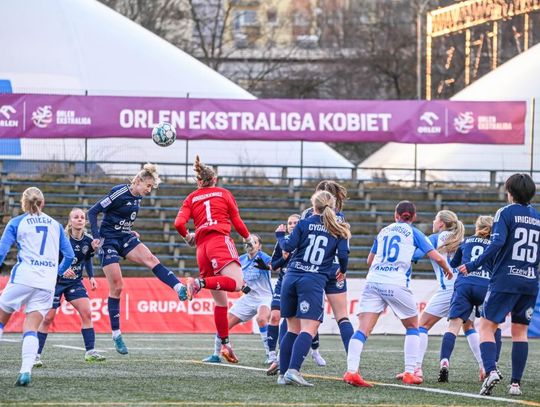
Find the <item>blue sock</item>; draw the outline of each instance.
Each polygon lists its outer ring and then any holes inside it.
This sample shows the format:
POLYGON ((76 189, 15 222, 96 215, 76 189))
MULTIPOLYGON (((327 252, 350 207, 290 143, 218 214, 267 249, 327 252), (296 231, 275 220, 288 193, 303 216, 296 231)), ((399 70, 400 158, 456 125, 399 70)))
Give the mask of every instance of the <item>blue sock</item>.
POLYGON ((49 333, 43 333, 38 331, 37 334, 39 345, 38 349, 37 354, 41 354, 45 344, 48 334, 49 333))
POLYGON ((180 282, 173 272, 168 269, 160 263, 159 264, 155 266, 152 270, 152 271, 158 279, 170 287, 174 289, 175 286, 180 283, 180 282))
POLYGON ((120 300, 119 298, 115 298, 109 297, 108 300, 108 309, 110 321, 111 328, 114 332, 114 330, 119 330, 120 328, 120 300))
POLYGON ((279 325, 268 325, 268 343, 269 351, 275 351, 276 349, 279 333, 279 325))
POLYGON ((338 327, 340 331, 341 338, 346 352, 348 351, 348 348, 350 340, 354 333, 354 329, 351 323, 348 318, 344 318, 339 321, 338 322, 338 327))
POLYGON ((283 340, 280 343, 280 351, 279 355, 280 367, 280 373, 283 374, 288 370, 291 358, 294 343, 298 335, 290 332, 285 332, 287 333, 283 336, 283 340))
POLYGON ((279 342, 280 346, 283 339, 288 330, 288 327, 286 319, 283 319, 279 329, 279 342))
POLYGON ((454 348, 456 339, 456 335, 450 332, 446 332, 443 337, 441 347, 440 356, 440 360, 445 359, 451 360, 450 359, 450 358, 454 348))
POLYGON ((289 367, 289 369, 294 369, 298 371, 300 370, 302 365, 305 358, 309 352, 310 346, 314 340, 314 339, 309 333, 305 332, 301 332, 296 339, 293 346, 289 367))
POLYGON ((500 357, 502 346, 502 330, 499 328, 498 327, 494 334, 495 338, 496 348, 496 362, 498 362, 500 357))
POLYGON ((81 331, 83 338, 85 346, 86 351, 88 351, 94 349, 95 343, 95 332, 93 327, 89 328, 85 328, 81 329, 81 331))
POLYGON ((484 368, 486 373, 488 374, 496 369, 496 364, 495 360, 496 356, 496 344, 493 342, 481 342, 480 345, 481 355, 484 368))
POLYGON ((311 349, 315 350, 319 348, 320 344, 319 339, 319 335, 317 331, 317 333, 313 338, 312 336, 311 349))
POLYGON ((523 375, 528 356, 528 342, 513 342, 512 347, 512 376, 511 383, 516 383, 520 384, 520 381, 523 375))

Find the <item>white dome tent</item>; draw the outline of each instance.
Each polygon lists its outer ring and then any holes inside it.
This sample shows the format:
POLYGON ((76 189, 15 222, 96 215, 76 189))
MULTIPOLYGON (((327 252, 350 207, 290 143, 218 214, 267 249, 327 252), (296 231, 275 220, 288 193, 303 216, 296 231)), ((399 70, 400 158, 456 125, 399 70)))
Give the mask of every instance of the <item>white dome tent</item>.
MULTIPOLYGON (((437 180, 489 181, 489 170, 497 170, 497 181, 502 181, 509 175, 507 171, 520 171, 529 172, 531 155, 531 99, 540 96, 540 83, 537 78, 540 67, 540 43, 492 71, 455 95, 451 100, 468 101, 528 101, 528 116, 526 125, 525 144, 521 145, 431 144, 417 144, 417 169, 464 169, 487 170, 480 172, 454 172, 448 171, 428 172, 428 179, 437 180)), ((414 144, 388 143, 360 164, 360 167, 403 168, 411 169, 406 171, 386 171, 385 175, 391 179, 413 179, 414 157, 414 144)), ((536 121, 534 143, 534 169, 540 169, 540 126, 538 108, 536 108, 535 117, 536 121)), ((535 179, 540 181, 540 176, 536 174, 535 179)))
MULTIPOLYGON (((0 3, 2 50, 0 65, 0 85, 8 83, 13 93, 45 93, 60 94, 244 99, 254 99, 254 96, 166 41, 100 3, 93 0, 4 0, 0 3)), ((127 138, 88 139, 86 146, 84 139, 21 139, 19 149, 12 155, 0 154, 0 159, 82 160, 86 157, 89 161, 184 162, 193 162, 195 154, 200 154, 204 162, 225 164, 300 165, 301 142, 221 141, 206 140, 185 142, 181 139, 166 149, 154 146, 149 135, 148 140, 127 138)), ((322 142, 306 143, 303 150, 303 165, 308 166, 326 166, 353 167, 352 163, 322 142)), ((109 171, 129 172, 132 168, 107 166, 109 171)), ((178 167, 163 167, 164 172, 179 172, 178 167)), ((335 175, 349 176, 349 171, 334 171, 335 175)), ((289 176, 298 176, 299 170, 289 170, 289 176)), ((224 167, 219 173, 228 172, 224 167)), ((310 172, 305 169, 304 177, 310 172)))

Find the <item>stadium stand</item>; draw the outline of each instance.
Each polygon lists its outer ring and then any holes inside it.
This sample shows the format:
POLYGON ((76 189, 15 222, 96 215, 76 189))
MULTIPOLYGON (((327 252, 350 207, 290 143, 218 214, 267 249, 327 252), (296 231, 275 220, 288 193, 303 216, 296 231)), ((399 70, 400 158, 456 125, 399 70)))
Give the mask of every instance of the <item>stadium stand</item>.
MULTIPOLYGON (((344 182, 349 192, 349 199, 346 203, 345 212, 353 234, 351 246, 350 275, 363 277, 367 271, 365 263, 373 238, 381 227, 392 220, 394 207, 399 200, 407 199, 416 203, 418 211, 417 227, 430 234, 432 220, 439 209, 450 209, 456 212, 467 228, 467 233, 473 233, 472 225, 479 214, 493 214, 505 199, 501 187, 452 187, 446 184, 425 184, 415 187, 354 180, 344 182)), ((195 250, 186 246, 174 228, 173 223, 182 199, 194 189, 193 184, 167 180, 144 201, 134 228, 141 234, 141 238, 166 265, 181 275, 196 274, 195 250)), ((290 182, 266 185, 261 179, 259 185, 252 180, 224 179, 220 185, 229 189, 235 194, 244 220, 252 232, 260 234, 264 243, 264 250, 270 253, 274 244, 274 230, 279 223, 284 222, 289 214, 298 213, 306 208, 317 181, 309 180, 300 186, 290 182)), ((61 177, 46 174, 36 177, 16 177, 3 174, 0 195, 0 209, 3 225, 10 217, 18 214, 20 193, 29 186, 34 185, 42 189, 46 198, 46 212, 62 222, 67 221, 67 215, 73 207, 89 208, 113 186, 128 181, 121 178, 92 179, 79 176, 61 177)), ((422 260, 414 268, 413 276, 432 278, 433 274, 431 266, 426 260, 422 260)), ((122 268, 127 276, 143 276, 147 274, 147 269, 127 263, 122 268)), ((15 259, 12 252, 6 261, 8 265, 14 263, 15 259)), ((238 244, 242 241, 238 235, 234 235, 238 244)), ((239 253, 243 250, 239 244, 239 253)))

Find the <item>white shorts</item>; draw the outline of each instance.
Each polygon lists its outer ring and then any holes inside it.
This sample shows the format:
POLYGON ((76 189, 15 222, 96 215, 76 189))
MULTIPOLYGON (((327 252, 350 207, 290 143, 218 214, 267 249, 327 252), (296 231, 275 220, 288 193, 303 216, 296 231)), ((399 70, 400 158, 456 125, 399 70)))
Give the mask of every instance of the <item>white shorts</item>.
POLYGON ((249 321, 251 319, 258 313, 260 307, 265 306, 270 309, 272 300, 272 296, 254 296, 247 294, 236 301, 231 308, 229 312, 239 318, 243 322, 249 321))
POLYGON ((425 307, 424 312, 428 313, 437 317, 442 318, 447 317, 449 313, 451 301, 454 292, 453 287, 446 289, 439 288, 431 298, 425 307))
POLYGON ((23 305, 27 305, 25 311, 27 314, 31 312, 38 311, 44 316, 52 307, 54 296, 54 291, 31 287, 26 285, 15 283, 8 283, 0 296, 0 308, 7 313, 12 313, 19 310, 23 305))
POLYGON ((398 285, 379 283, 367 283, 363 291, 360 301, 359 307, 360 313, 366 312, 375 313, 382 313, 389 305, 396 317, 401 320, 416 316, 418 315, 416 302, 410 289, 398 285))

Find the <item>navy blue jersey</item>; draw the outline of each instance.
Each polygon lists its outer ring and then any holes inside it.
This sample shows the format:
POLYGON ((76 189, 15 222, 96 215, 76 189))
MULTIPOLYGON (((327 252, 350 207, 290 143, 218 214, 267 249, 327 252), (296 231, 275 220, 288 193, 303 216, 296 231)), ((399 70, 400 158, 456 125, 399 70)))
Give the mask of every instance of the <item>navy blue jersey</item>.
POLYGON ((276 236, 282 250, 292 253, 295 249, 297 251, 292 254, 287 267, 287 273, 292 272, 324 273, 330 275, 335 274, 335 268, 333 264, 336 254, 339 260, 339 267, 344 274, 347 270, 348 256, 349 251, 348 240, 332 236, 326 229, 323 223, 321 215, 313 215, 308 218, 299 221, 292 233, 287 237, 285 237, 285 232, 276 232, 276 236))
POLYGON ((88 214, 89 221, 91 226, 92 234, 95 239, 100 238, 117 238, 126 236, 126 234, 131 234, 131 228, 137 216, 142 198, 141 196, 134 196, 129 189, 129 185, 117 185, 111 189, 110 193, 89 209, 88 214), (104 213, 103 219, 98 231, 97 216, 100 211, 104 213))
MULTIPOLYGON (((304 219, 309 217, 313 215, 313 207, 310 207, 303 211, 301 215, 301 219, 304 219)), ((340 211, 341 212, 336 212, 336 217, 338 222, 345 222, 345 217, 344 213, 340 211)), ((339 262, 337 256, 334 260, 333 271, 331 274, 335 275, 335 273, 339 268, 339 262)))
MULTIPOLYGON (((82 280, 83 276, 83 270, 86 270, 89 278, 93 277, 93 273, 92 258, 95 252, 91 245, 92 237, 84 233, 82 237, 79 241, 72 236, 69 236, 69 240, 75 254, 75 257, 70 267, 76 274, 76 277, 69 279, 62 276, 58 276, 58 282, 68 282, 76 280, 82 280)), ((59 259, 63 259, 61 255, 59 259)))
POLYGON ((489 286, 491 291, 534 295, 538 294, 538 277, 540 230, 540 215, 531 205, 511 204, 498 210, 495 215, 490 244, 481 256, 475 260, 465 264, 468 271, 476 270, 490 259, 493 259, 492 275, 489 286))
MULTIPOLYGON (((489 244, 489 239, 485 239, 474 235, 473 236, 467 237, 461 244, 450 262, 450 267, 455 268, 462 264, 475 260, 484 253, 489 244)), ((457 271, 457 279, 454 285, 469 284, 478 285, 488 287, 491 275, 489 264, 485 264, 477 269, 470 271, 467 276, 457 271)))
POLYGON ((277 241, 272 254, 271 261, 272 270, 276 271, 279 270, 278 278, 283 278, 287 268, 290 259, 292 258, 291 253, 288 254, 290 255, 286 258, 283 257, 283 251, 277 241))

